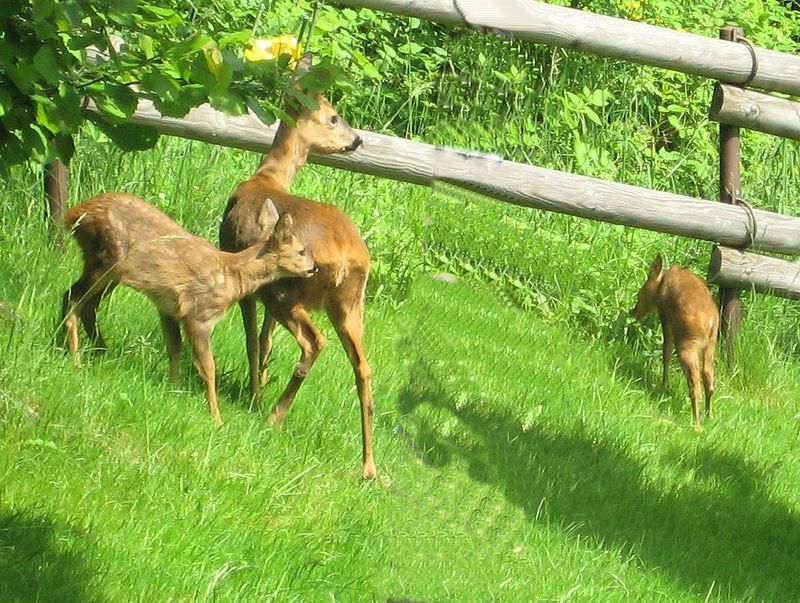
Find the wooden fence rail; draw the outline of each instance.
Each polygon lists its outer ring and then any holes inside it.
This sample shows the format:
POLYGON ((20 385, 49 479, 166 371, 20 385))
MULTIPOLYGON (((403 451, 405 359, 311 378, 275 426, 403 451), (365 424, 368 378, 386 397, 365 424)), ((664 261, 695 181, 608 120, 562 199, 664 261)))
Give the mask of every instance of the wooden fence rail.
MULTIPOLYGON (((741 207, 591 178, 504 160, 498 157, 472 153, 365 131, 360 131, 366 146, 352 154, 309 157, 312 162, 412 183, 433 186, 437 181, 447 183, 497 199, 523 206, 711 241, 730 246, 742 246, 753 235, 753 246, 766 251, 790 255, 800 254, 800 218, 754 209, 756 232, 750 233, 752 221, 747 212, 741 207)), ((142 100, 130 121, 152 126, 163 133, 229 146, 264 152, 270 148, 276 128, 265 126, 253 115, 230 117, 206 105, 194 109, 183 119, 162 117, 149 101, 142 100)))
MULTIPOLYGON (((733 84, 740 84, 749 78, 753 64, 750 52, 745 45, 569 8, 527 0, 336 0, 337 4, 381 10, 446 23, 472 26, 528 40, 693 74, 733 84)), ((755 47, 758 69, 749 86, 800 96, 800 56, 755 47)))
POLYGON ((771 134, 800 141, 800 102, 774 96, 719 83, 715 89, 712 105, 709 114, 710 119, 718 122, 771 134))
POLYGON ((714 247, 708 274, 708 281, 723 287, 742 289, 752 289, 756 291, 793 299, 800 299, 800 264, 781 259, 724 247, 714 247))

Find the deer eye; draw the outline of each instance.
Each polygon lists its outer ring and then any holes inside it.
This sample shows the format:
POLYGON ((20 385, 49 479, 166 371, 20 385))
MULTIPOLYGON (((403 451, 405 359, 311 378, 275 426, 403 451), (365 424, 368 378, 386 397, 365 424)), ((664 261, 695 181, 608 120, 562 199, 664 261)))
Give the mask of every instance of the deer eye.
POLYGON ((298 253, 299 256, 304 257, 307 255, 305 249, 301 249, 298 253))
POLYGON ((332 115, 329 119, 330 124, 335 126, 336 125, 338 124, 339 120, 338 116, 336 115, 332 115))

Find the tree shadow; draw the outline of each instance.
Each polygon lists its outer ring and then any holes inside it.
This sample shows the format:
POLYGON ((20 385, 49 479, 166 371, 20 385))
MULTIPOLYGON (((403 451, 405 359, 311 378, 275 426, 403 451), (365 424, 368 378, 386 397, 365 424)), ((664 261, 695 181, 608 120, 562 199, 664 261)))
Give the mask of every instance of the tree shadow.
POLYGON ((471 478, 500 488, 509 502, 522 509, 532 522, 544 516, 568 530, 613 551, 632 551, 648 570, 658 570, 692 593, 705 597, 712 588, 718 596, 760 600, 795 600, 800 589, 800 574, 797 570, 797 552, 800 548, 800 525, 791 510, 772 500, 766 488, 770 470, 752 465, 733 455, 705 449, 688 463, 677 453, 674 464, 694 473, 688 481, 664 490, 645 476, 643 464, 627 455, 623 445, 600 441, 578 426, 562 428, 546 424, 523 428, 519 419, 506 412, 478 409, 451 396, 426 364, 420 361, 411 366, 410 381, 399 397, 400 409, 414 422, 417 447, 424 451, 425 462, 440 467, 456 460, 465 461, 471 478), (418 409, 424 406, 444 411, 456 419, 466 433, 454 434, 452 429, 441 430, 418 409))
POLYGON ((661 348, 659 343, 659 362, 655 369, 648 367, 648 363, 642 354, 638 354, 625 342, 611 342, 616 360, 614 366, 616 370, 622 377, 639 386, 646 396, 651 399, 660 412, 668 413, 676 420, 685 419, 688 425, 691 419, 691 404, 686 380, 682 372, 678 372, 676 368, 680 366, 673 350, 670 365, 669 387, 665 390, 662 386, 662 367, 660 358, 661 348))
POLYGON ((88 583, 92 575, 81 553, 66 550, 57 543, 57 534, 64 531, 64 526, 58 526, 47 517, 25 513, 6 513, 0 513, 0 601, 11 603, 25 603, 35 601, 81 602, 104 600, 98 593, 89 593, 88 583))

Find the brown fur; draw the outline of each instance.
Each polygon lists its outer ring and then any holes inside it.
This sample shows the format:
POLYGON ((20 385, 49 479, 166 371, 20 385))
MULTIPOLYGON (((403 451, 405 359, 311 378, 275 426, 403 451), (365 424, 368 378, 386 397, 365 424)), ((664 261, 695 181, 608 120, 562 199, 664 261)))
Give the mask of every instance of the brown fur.
POLYGON ((674 346, 688 383, 692 406, 693 425, 698 432, 702 430, 699 414, 699 403, 701 383, 705 394, 705 410, 708 417, 713 419, 712 398, 714 390, 714 359, 718 334, 719 314, 710 291, 704 282, 692 272, 675 265, 663 272, 660 254, 651 265, 648 279, 639 291, 637 303, 631 314, 640 320, 655 311, 659 313, 663 334, 663 348, 662 352, 663 370, 662 387, 667 389, 670 357, 674 346))
POLYGON ((273 333, 276 323, 280 323, 292 333, 301 349, 300 359, 289 382, 269 416, 269 421, 276 425, 283 420, 304 380, 325 344, 325 339, 307 314, 311 310, 324 310, 334 327, 353 367, 361 408, 362 430, 362 475, 369 479, 376 475, 371 438, 374 407, 371 389, 371 372, 363 347, 364 294, 370 266, 369 253, 356 227, 346 214, 334 206, 289 194, 288 188, 297 170, 305 164, 309 152, 332 153, 356 149, 361 143, 360 138, 339 116, 327 100, 318 95, 319 109, 292 111, 295 124, 281 123, 273 147, 256 173, 237 187, 230 199, 224 214, 220 230, 220 247, 231 251, 241 249, 266 237, 270 230, 256 226, 255 218, 264 203, 273 202, 280 215, 289 212, 294 216, 297 234, 320 270, 307 280, 292 279, 263 286, 255 296, 240 301, 245 328, 250 369, 250 388, 254 401, 259 399, 261 385, 267 380, 266 364, 271 352, 273 333), (265 318, 260 337, 257 332, 256 298, 266 306, 265 318))
MULTIPOLYGON (((78 366, 78 315, 93 344, 103 350, 105 343, 96 324, 96 311, 103 297, 121 282, 147 295, 157 305, 169 355, 171 379, 177 380, 178 376, 182 326, 192 345, 196 365, 205 382, 209 407, 216 425, 221 424, 216 396, 214 360, 210 349, 210 338, 214 325, 231 305, 267 283, 286 276, 310 276, 315 270, 313 261, 292 231, 292 217, 287 213, 275 226, 274 236, 234 254, 220 251, 207 241, 186 231, 162 212, 142 199, 123 193, 104 193, 70 209, 65 216, 65 223, 72 231, 83 252, 84 266, 82 275, 64 295, 62 311, 69 350, 78 366)), ((255 219, 275 224, 277 213, 273 205, 264 205, 255 219)))

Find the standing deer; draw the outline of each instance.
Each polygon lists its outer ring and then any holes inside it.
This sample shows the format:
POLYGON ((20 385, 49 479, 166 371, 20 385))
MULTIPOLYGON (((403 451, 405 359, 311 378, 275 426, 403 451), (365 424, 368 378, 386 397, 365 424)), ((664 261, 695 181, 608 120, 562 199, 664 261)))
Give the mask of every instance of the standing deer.
POLYGON ((232 304, 266 284, 284 277, 310 277, 317 269, 294 232, 292 215, 285 213, 278 219, 274 205, 265 202, 254 219, 256 224, 275 224, 273 236, 234 254, 220 251, 209 242, 186 231, 162 212, 140 198, 122 193, 104 193, 70 209, 65 216, 65 222, 81 247, 84 263, 83 274, 63 296, 62 313, 68 348, 76 364, 80 366, 78 347, 78 316, 93 343, 101 349, 106 346, 96 322, 96 312, 102 298, 120 283, 130 286, 149 297, 157 305, 166 342, 172 382, 178 379, 181 342, 180 325, 191 342, 196 368, 205 382, 207 400, 212 417, 217 427, 222 424, 217 402, 214 361, 209 341, 215 324, 232 304))
POLYGON ((288 212, 294 216, 297 235, 316 263, 319 271, 309 279, 289 279, 262 287, 256 294, 239 301, 245 329, 250 376, 250 389, 253 399, 258 401, 261 386, 267 379, 266 364, 271 352, 276 323, 280 323, 293 335, 301 350, 300 359, 289 382, 267 419, 272 424, 282 423, 298 391, 325 344, 325 338, 309 317, 309 310, 325 310, 352 364, 361 408, 362 438, 362 474, 365 479, 374 478, 376 471, 372 449, 372 417, 374 410, 371 388, 371 371, 363 347, 364 294, 370 266, 369 253, 356 227, 346 214, 334 206, 289 194, 288 188, 298 169, 304 165, 310 152, 326 154, 356 150, 361 144, 361 139, 323 96, 315 95, 318 108, 311 110, 290 102, 287 111, 295 124, 281 123, 270 151, 255 174, 236 188, 229 200, 220 226, 220 247, 231 252, 245 248, 267 237, 271 231, 256 219, 265 203, 274 202, 280 216, 288 212), (265 305, 265 317, 260 337, 258 333, 256 306, 257 298, 265 305))
POLYGON ((713 418, 712 397, 714 390, 714 359, 718 332, 719 314, 709 289, 701 279, 691 272, 675 264, 664 271, 662 265, 662 259, 659 254, 651 264, 648 278, 639 291, 637 303, 630 313, 634 317, 640 320, 657 310, 662 325, 663 337, 663 348, 662 352, 663 368, 662 387, 666 390, 668 383, 669 364, 673 347, 677 350, 679 360, 687 380, 692 404, 693 425, 696 431, 702 431, 699 414, 699 404, 701 381, 705 394, 705 411, 708 418, 713 418))

